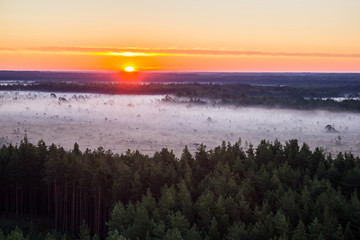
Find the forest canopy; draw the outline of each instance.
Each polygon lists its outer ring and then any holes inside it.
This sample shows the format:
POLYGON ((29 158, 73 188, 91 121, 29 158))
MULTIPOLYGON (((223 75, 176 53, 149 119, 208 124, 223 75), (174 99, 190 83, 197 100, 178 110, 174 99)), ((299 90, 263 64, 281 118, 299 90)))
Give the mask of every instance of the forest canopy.
POLYGON ((209 150, 203 145, 199 145, 194 155, 185 147, 179 160, 172 152, 165 148, 149 157, 137 151, 129 151, 120 155, 103 149, 80 151, 77 143, 70 152, 53 144, 48 146, 41 140, 36 146, 25 138, 19 146, 5 145, 0 148, 0 239, 177 239, 360 239, 360 205, 358 192, 360 184, 360 159, 349 153, 340 153, 336 156, 326 155, 320 147, 312 151, 306 144, 299 145, 297 140, 290 140, 283 145, 279 141, 269 142, 264 140, 256 147, 251 146, 245 150, 241 147, 241 140, 233 144, 224 142, 219 146, 209 150))

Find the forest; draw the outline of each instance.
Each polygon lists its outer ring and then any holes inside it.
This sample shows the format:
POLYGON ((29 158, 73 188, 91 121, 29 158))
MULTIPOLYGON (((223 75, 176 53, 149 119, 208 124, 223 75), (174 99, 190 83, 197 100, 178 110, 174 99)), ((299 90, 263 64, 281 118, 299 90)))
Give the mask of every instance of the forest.
POLYGON ((326 153, 320 148, 310 150, 307 144, 300 144, 294 139, 283 144, 278 141, 270 142, 264 140, 256 147, 251 145, 246 149, 242 148, 241 140, 233 144, 224 142, 211 150, 201 144, 197 146, 197 151, 192 155, 186 146, 178 159, 171 151, 165 148, 151 156, 145 155, 137 151, 128 151, 120 156, 102 148, 81 152, 77 143, 70 152, 53 144, 48 147, 44 141, 39 141, 37 145, 32 144, 25 137, 18 146, 3 145, 0 150, 0 240, 21 239, 64 239, 155 239, 226 239, 230 240, 237 239, 360 239, 360 205, 358 192, 360 185, 360 158, 350 153, 340 153, 335 156, 326 153))
MULTIPOLYGON (((273 86, 278 85, 303 85, 307 86, 312 85, 335 85, 340 86, 352 84, 358 85, 360 78, 360 73, 310 72, 165 72, 139 71, 141 72, 130 73, 130 77, 135 77, 145 83, 235 83, 273 86)), ((0 81, 10 81, 39 82, 71 82, 94 83, 117 82, 125 80, 129 76, 126 72, 118 71, 111 71, 107 72, 99 71, 35 71, 12 71, 0 70, 0 81)))

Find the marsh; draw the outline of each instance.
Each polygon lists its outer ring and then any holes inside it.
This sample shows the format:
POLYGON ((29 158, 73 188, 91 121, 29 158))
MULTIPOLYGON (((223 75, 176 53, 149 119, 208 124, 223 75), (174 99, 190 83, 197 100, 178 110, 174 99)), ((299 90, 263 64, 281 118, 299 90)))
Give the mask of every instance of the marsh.
POLYGON ((207 104, 194 104, 163 101, 166 97, 162 95, 116 95, 94 94, 56 93, 56 96, 46 92, 26 92, 6 91, 0 93, 0 144, 18 144, 26 135, 31 142, 36 143, 42 139, 48 144, 60 145, 70 150, 76 141, 82 150, 95 149, 100 146, 119 154, 124 153, 127 149, 138 150, 143 153, 151 155, 165 147, 173 151, 179 158, 185 145, 194 153, 198 144, 203 143, 209 148, 217 146, 223 141, 234 143, 241 138, 243 148, 247 148, 251 142, 255 146, 263 139, 273 141, 277 139, 283 143, 290 139, 296 139, 300 142, 306 142, 311 148, 322 147, 327 152, 334 154, 340 151, 350 151, 357 156, 360 152, 360 114, 355 113, 318 111, 308 111, 246 107, 222 106, 207 104), (329 132, 324 128, 329 124, 337 130, 329 132))

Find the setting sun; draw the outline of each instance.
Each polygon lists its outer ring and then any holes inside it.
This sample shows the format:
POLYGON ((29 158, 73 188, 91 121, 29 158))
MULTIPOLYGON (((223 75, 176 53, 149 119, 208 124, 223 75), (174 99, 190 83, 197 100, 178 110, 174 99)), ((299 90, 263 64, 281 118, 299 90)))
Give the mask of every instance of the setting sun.
POLYGON ((125 69, 126 72, 133 72, 135 70, 134 67, 130 66, 127 66, 125 69))

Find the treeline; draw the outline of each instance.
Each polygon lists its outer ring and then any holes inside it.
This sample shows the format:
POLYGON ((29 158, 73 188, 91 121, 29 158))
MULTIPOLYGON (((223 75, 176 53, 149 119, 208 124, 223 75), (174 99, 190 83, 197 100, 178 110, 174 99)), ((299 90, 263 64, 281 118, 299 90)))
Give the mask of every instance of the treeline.
POLYGON ((264 96, 248 96, 244 95, 242 96, 238 96, 234 99, 227 97, 222 98, 220 104, 229 104, 239 106, 252 106, 272 108, 284 108, 300 110, 317 110, 336 111, 340 112, 343 111, 356 112, 360 112, 360 100, 348 99, 342 101, 338 101, 331 99, 326 99, 312 98, 308 99, 302 98, 282 97, 264 96))
POLYGON ((360 87, 360 83, 343 84, 339 85, 292 85, 288 86, 266 85, 253 85, 245 83, 185 83, 155 83, 127 82, 78 82, 44 81, 42 82, 30 83, 26 84, 22 83, 16 83, 0 85, 0 90, 9 91, 36 91, 59 92, 75 92, 113 94, 176 94, 180 96, 197 97, 213 97, 219 99, 223 97, 229 97, 234 98, 238 95, 255 96, 268 96, 279 97, 302 98, 302 97, 311 98, 341 97, 345 95, 350 95, 355 97, 359 97, 360 87))
POLYGON ((349 153, 340 153, 334 157, 327 155, 318 147, 312 152, 306 144, 299 146, 297 140, 290 140, 283 145, 277 141, 271 143, 264 140, 255 148, 250 145, 246 152, 241 146, 241 142, 224 144, 208 151, 204 145, 199 145, 194 157, 186 147, 178 160, 171 151, 164 149, 150 157, 135 151, 128 151, 124 154, 118 155, 100 148, 96 150, 81 152, 77 143, 70 152, 56 145, 46 146, 42 140, 35 146, 25 138, 19 146, 3 146, 0 150, 0 225, 0 239, 50 239, 210 239, 360 239, 360 204, 358 191, 360 186, 360 159, 349 153), (22 227, 15 229, 15 225, 22 227))
POLYGON ((262 72, 254 72, 250 73, 242 72, 151 72, 153 71, 146 72, 128 73, 112 71, 113 72, 69 72, 63 71, 59 72, 53 71, 6 71, 0 70, 0 80, 11 81, 18 81, 41 82, 47 81, 52 82, 81 82, 85 83, 98 82, 126 81, 133 80, 135 75, 135 80, 140 80, 146 83, 206 83, 210 82, 215 83, 236 83, 247 84, 270 85, 336 85, 341 86, 345 84, 356 84, 360 79, 360 73, 315 73, 311 72, 303 73, 262 72))

